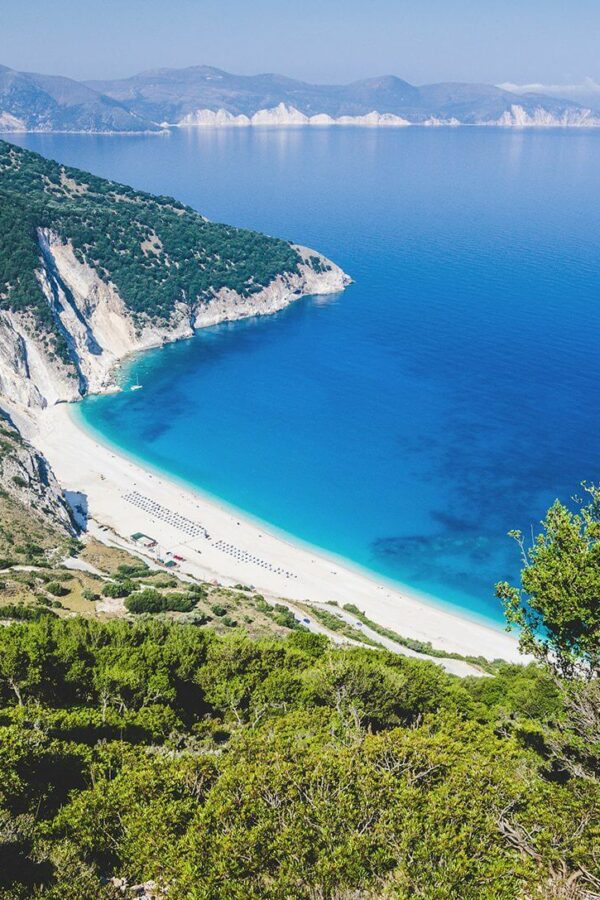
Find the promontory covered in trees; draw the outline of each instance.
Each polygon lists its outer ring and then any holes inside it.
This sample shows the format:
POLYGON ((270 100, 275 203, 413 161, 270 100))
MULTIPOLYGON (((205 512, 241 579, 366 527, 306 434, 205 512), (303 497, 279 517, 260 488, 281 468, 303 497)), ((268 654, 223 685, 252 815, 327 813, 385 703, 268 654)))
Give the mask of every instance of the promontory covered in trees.
POLYGON ((59 164, 5 142, 0 142, 0 393, 18 407, 36 408, 110 385, 113 364, 132 351, 191 335, 196 328, 223 320, 276 311, 304 294, 330 293, 341 289, 350 281, 337 266, 314 251, 250 231, 210 222, 192 209, 168 197, 157 197, 59 164))

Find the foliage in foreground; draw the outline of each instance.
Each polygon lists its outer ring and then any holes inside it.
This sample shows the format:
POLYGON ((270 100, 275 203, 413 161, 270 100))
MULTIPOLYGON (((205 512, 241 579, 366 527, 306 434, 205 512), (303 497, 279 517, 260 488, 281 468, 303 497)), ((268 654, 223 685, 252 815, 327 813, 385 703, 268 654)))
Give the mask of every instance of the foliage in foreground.
POLYGON ((0 629, 0 894, 4 897, 97 898, 117 896, 110 878, 127 878, 129 884, 151 880, 177 898, 342 897, 360 889, 363 897, 502 898, 528 897, 566 879, 589 886, 598 874, 598 756, 588 752, 584 772, 576 772, 581 738, 560 686, 539 667, 504 666, 494 678, 458 680, 433 665, 380 651, 334 648, 318 636, 296 631, 286 640, 252 640, 236 634, 224 639, 194 627, 143 618, 134 623, 47 619, 0 629))
POLYGON ((600 677, 600 488, 583 484, 588 499, 578 498, 576 511, 571 510, 557 500, 551 507, 542 523, 542 529, 530 548, 526 548, 521 532, 511 532, 521 548, 523 565, 521 589, 502 583, 497 586, 497 594, 504 602, 508 622, 519 627, 521 648, 547 663, 560 675, 570 677, 575 675, 590 679, 600 677))

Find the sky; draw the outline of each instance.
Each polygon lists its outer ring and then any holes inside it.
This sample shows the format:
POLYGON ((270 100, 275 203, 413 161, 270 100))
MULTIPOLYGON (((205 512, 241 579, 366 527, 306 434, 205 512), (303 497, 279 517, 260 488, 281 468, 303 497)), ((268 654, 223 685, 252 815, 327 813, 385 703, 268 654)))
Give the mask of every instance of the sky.
POLYGON ((78 79, 123 77, 150 68, 208 64, 241 74, 275 71, 308 81, 336 83, 391 72, 415 84, 446 80, 480 81, 489 83, 578 85, 600 82, 600 1, 591 0, 360 0, 116 0, 0 0, 0 63, 16 69, 66 75, 78 79))

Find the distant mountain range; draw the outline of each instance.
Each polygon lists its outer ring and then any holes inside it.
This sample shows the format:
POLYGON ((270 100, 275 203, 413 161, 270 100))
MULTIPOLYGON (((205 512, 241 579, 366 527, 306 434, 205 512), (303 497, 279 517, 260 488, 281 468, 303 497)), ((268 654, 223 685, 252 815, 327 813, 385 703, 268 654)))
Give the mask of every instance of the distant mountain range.
POLYGON ((0 131, 8 132, 13 131, 135 132, 158 129, 156 125, 140 118, 135 112, 127 109, 124 105, 77 81, 59 76, 49 76, 32 73, 22 73, 0 65, 0 131))
POLYGON ((240 77, 209 66, 196 66, 183 69, 156 69, 121 80, 78 82, 67 78, 19 72, 0 66, 0 131, 142 132, 177 126, 322 125, 404 126, 411 125, 582 126, 600 126, 600 115, 581 103, 537 93, 515 93, 493 85, 451 82, 417 86, 390 75, 358 81, 345 85, 315 85, 272 74, 240 77))

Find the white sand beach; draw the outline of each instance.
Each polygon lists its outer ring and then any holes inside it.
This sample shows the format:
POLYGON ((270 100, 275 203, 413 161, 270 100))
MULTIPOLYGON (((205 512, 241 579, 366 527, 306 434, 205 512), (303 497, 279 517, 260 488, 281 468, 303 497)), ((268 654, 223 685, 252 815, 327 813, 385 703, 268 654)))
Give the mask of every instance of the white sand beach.
POLYGON ((127 542, 138 531, 153 538, 157 545, 152 552, 168 559, 178 556, 180 571, 210 581, 217 580, 224 585, 251 584, 268 598, 279 597, 300 601, 354 603, 371 618, 405 636, 428 641, 442 650, 514 661, 521 659, 515 638, 500 630, 443 609, 412 589, 397 589, 307 546, 294 542, 184 486, 137 464, 98 440, 78 423, 69 404, 62 403, 46 409, 37 417, 35 444, 44 453, 65 490, 85 495, 90 522, 107 527, 127 542))

